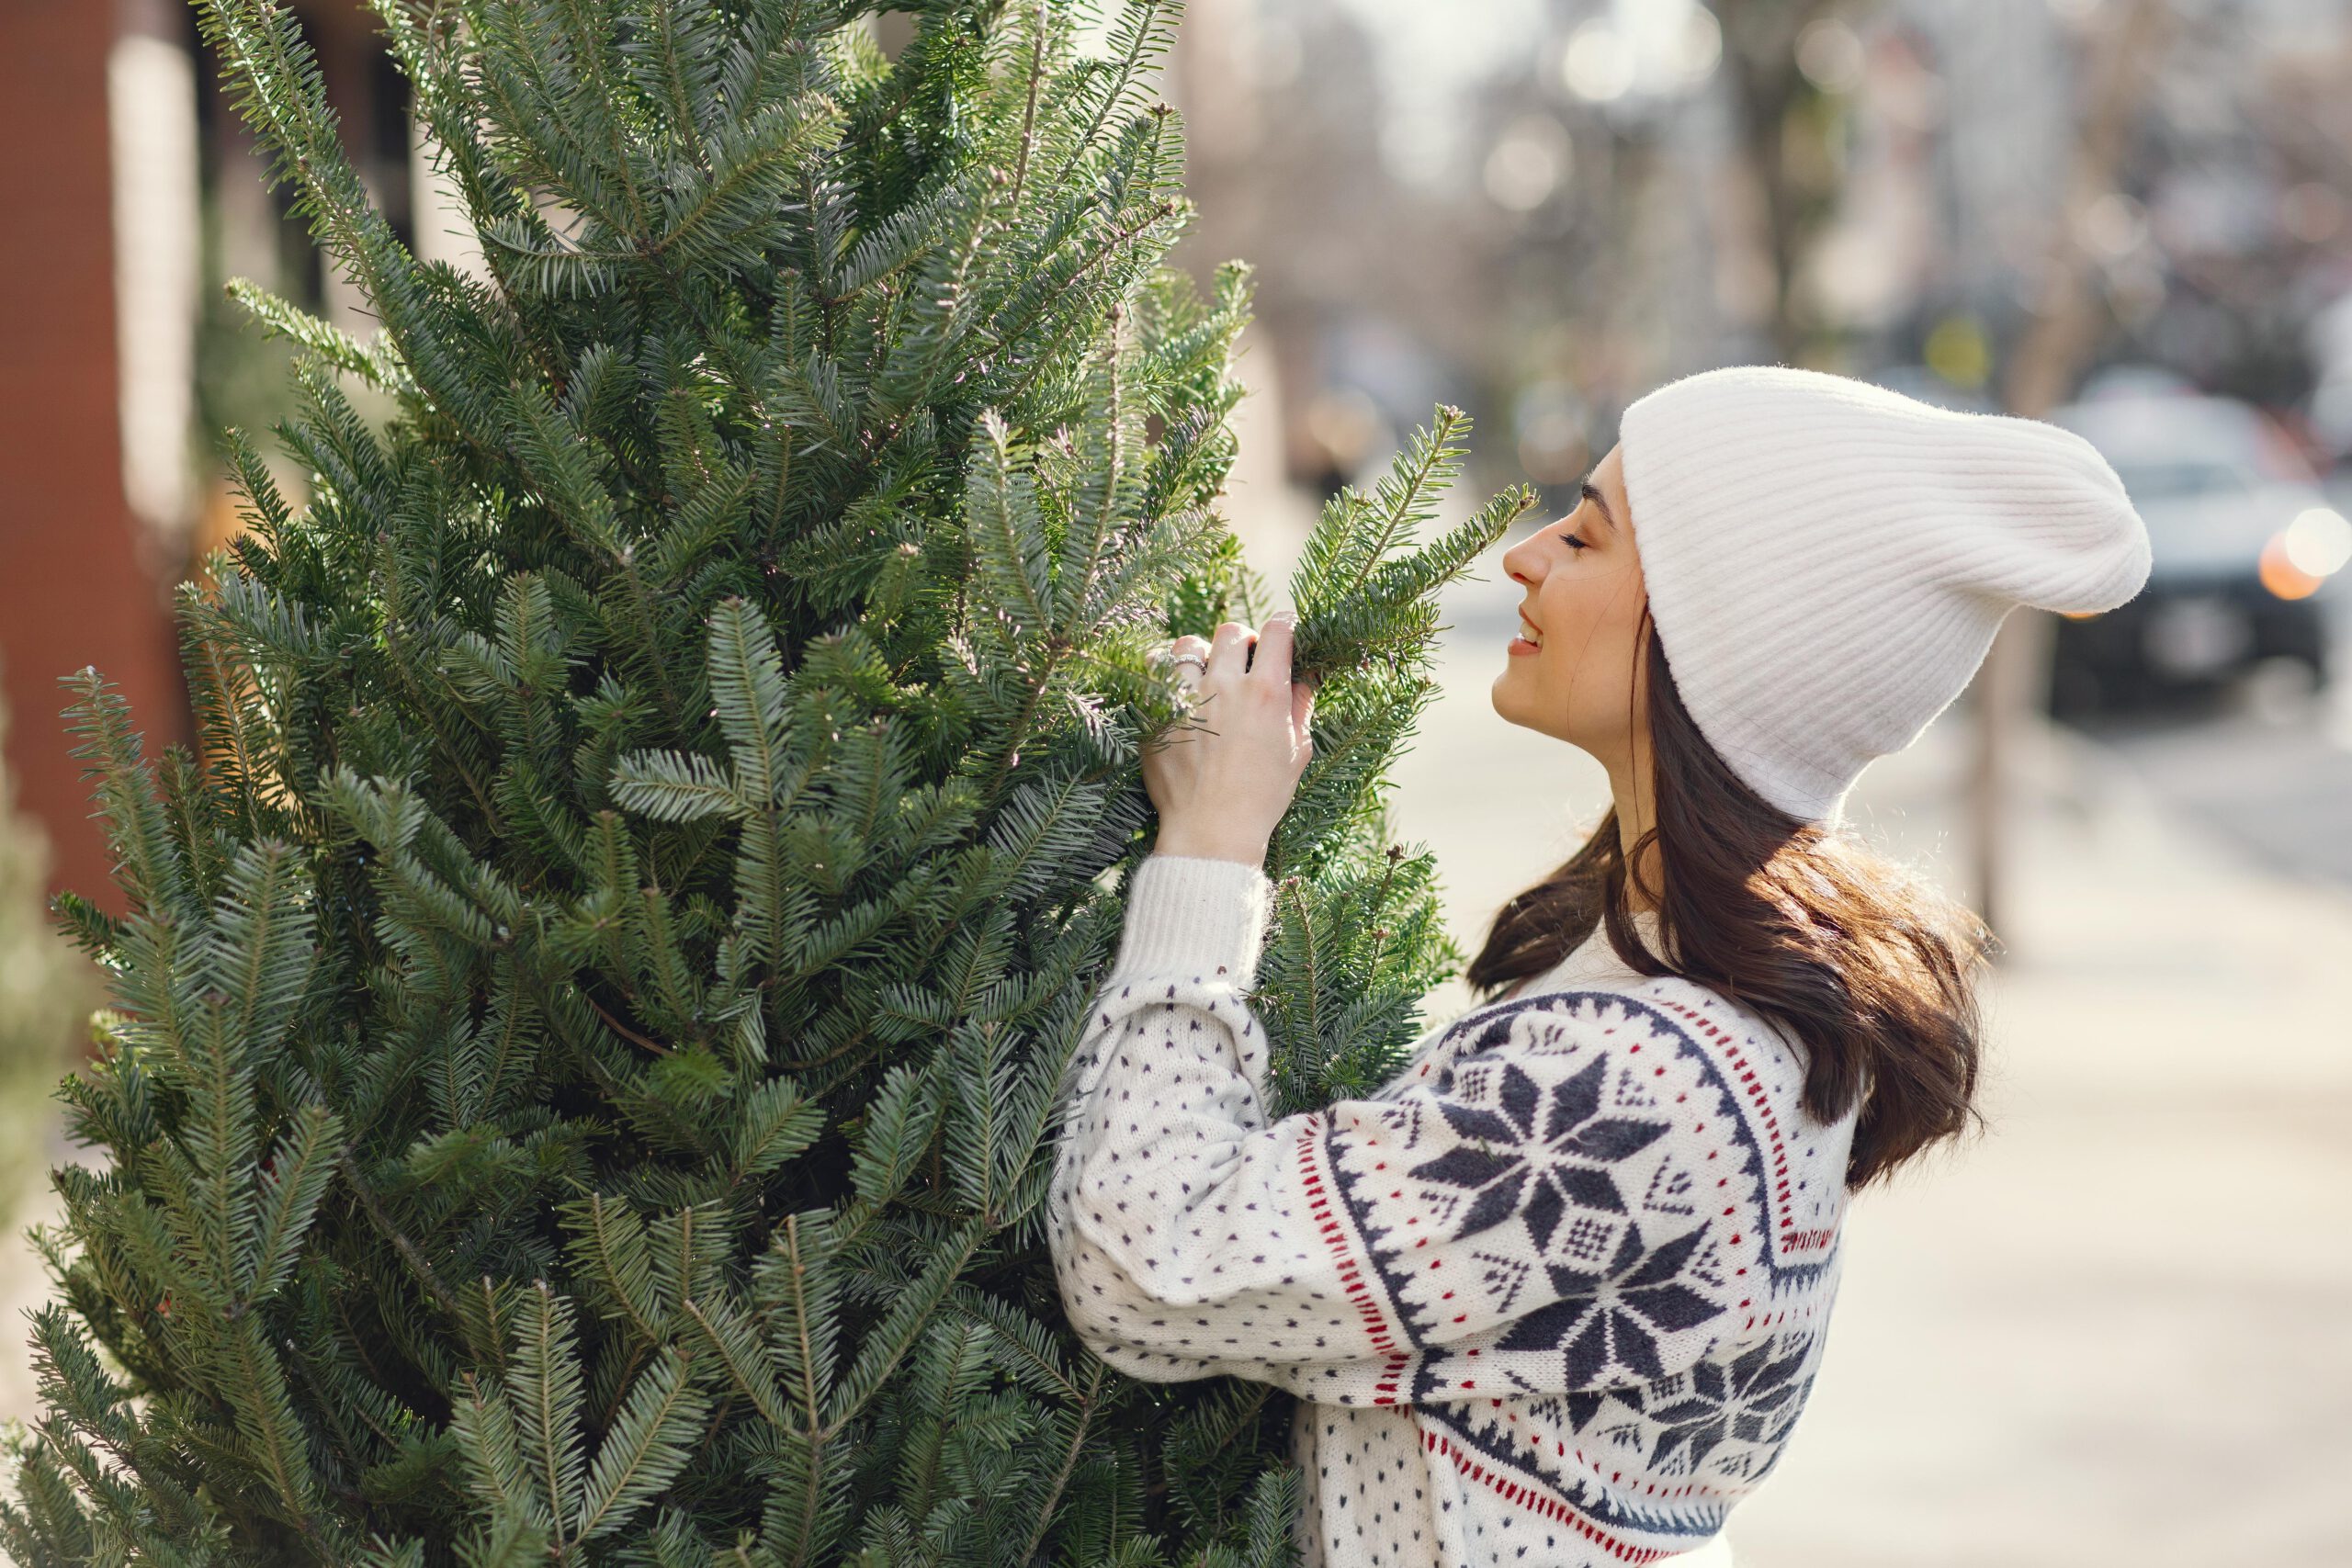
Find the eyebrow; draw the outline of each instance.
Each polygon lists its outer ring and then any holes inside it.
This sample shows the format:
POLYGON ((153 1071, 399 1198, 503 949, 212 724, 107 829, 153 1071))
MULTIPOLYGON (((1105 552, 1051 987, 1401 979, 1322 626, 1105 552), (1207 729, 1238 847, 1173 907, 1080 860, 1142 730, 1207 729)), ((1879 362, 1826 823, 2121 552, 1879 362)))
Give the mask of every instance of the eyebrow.
POLYGON ((1593 502, 1611 529, 1616 530, 1617 523, 1602 493, 1588 479, 1580 485, 1580 497, 1593 502))

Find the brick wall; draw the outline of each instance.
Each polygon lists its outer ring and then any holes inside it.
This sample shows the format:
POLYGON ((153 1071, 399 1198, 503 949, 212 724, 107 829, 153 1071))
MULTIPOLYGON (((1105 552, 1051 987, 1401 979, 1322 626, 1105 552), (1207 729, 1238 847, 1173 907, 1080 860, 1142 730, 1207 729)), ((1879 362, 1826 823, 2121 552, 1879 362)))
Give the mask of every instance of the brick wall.
POLYGON ((0 33, 0 655, 10 716, 6 755, 18 783, 20 808, 42 822, 53 845, 51 887, 69 886, 119 912, 108 856, 60 710, 69 699, 56 678, 94 663, 129 700, 150 757, 189 732, 166 598, 121 491, 105 65, 115 25, 114 6, 91 0, 9 0, 0 33))

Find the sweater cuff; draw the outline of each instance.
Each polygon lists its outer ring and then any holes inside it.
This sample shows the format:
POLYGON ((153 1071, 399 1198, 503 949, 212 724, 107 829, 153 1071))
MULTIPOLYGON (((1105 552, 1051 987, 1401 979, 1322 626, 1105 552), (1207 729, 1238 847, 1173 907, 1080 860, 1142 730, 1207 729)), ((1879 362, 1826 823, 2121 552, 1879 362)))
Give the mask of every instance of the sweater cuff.
POLYGON ((1243 991, 1253 986, 1272 903, 1272 884, 1260 867, 1230 860, 1149 853, 1131 878, 1125 904, 1125 923, 1114 973, 1219 976, 1243 991))

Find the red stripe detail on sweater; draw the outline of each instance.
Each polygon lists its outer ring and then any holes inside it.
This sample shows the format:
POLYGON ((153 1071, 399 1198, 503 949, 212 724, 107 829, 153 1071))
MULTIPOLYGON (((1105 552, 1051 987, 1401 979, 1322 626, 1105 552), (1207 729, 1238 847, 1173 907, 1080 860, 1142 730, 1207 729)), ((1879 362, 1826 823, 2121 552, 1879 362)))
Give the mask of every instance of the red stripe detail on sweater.
POLYGON ((1364 1323, 1374 1349, 1386 1359, 1383 1381, 1375 1385, 1374 1404, 1394 1405, 1401 1371, 1410 1357, 1399 1349, 1377 1297, 1364 1282, 1358 1259, 1348 1247, 1346 1233, 1329 1204, 1328 1189, 1315 1156, 1322 1123, 1319 1114, 1310 1113, 1303 1120, 1298 1150, 1300 1174, 1313 1222, 1340 1262, 1339 1276, 1364 1323))
POLYGON ((1783 1255, 1825 1250, 1835 1237, 1835 1229, 1796 1230, 1794 1216, 1784 1208, 1789 1193, 1790 1171, 1783 1137, 1765 1087, 1742 1053, 1736 1036, 1722 1029, 1696 1010, 1661 997, 1657 1004, 1693 1021, 1714 1041, 1724 1047, 1728 1064, 1739 1077, 1769 1137, 1773 1168, 1773 1187, 1782 1211, 1778 1216, 1778 1244, 1783 1255))
POLYGON ((1673 1554, 1668 1549, 1640 1547, 1618 1538, 1562 1500, 1508 1479, 1469 1454, 1449 1438, 1423 1427, 1422 1436, 1425 1446, 1447 1458, 1462 1473, 1483 1483, 1509 1500, 1573 1529, 1623 1562, 1638 1565, 1653 1562, 1673 1554))

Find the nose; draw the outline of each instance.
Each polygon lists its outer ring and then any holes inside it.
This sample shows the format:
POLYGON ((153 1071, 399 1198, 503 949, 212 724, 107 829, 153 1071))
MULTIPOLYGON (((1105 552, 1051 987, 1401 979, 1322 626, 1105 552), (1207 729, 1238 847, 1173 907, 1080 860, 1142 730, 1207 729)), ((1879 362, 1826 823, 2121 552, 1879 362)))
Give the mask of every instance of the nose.
POLYGON ((1506 575, 1521 585, 1532 589, 1540 581, 1541 565, 1540 552, 1532 547, 1543 532, 1539 529, 1506 552, 1502 559, 1506 575))

